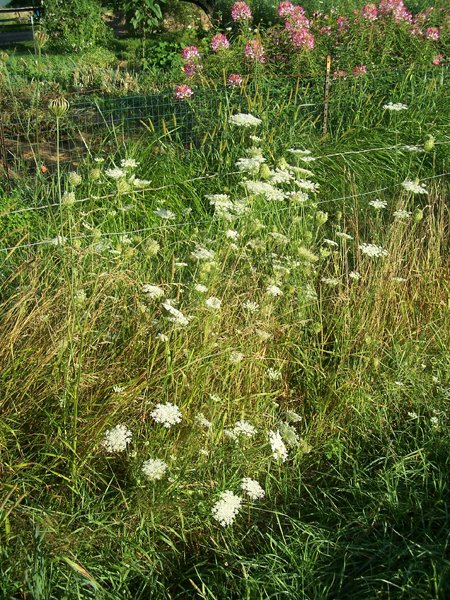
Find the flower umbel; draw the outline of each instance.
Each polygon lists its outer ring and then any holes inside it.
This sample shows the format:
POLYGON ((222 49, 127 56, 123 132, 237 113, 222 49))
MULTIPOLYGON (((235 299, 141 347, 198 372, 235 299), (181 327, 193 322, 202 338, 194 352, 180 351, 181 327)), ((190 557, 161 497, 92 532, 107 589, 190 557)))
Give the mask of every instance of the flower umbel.
POLYGON ((164 404, 158 403, 155 408, 151 413, 151 416, 156 422, 164 425, 164 427, 169 428, 176 424, 180 423, 182 419, 181 411, 177 406, 171 403, 166 403, 164 404))
POLYGON ((131 441, 132 437, 132 433, 126 426, 122 425, 118 425, 107 431, 106 431, 104 440, 102 443, 103 447, 109 452, 121 452, 125 450, 127 446, 131 441))
POLYGON ((220 499, 213 505, 212 512, 213 518, 219 522, 222 527, 225 527, 232 524, 236 517, 241 507, 242 502, 242 498, 234 494, 233 492, 226 490, 220 494, 220 499))

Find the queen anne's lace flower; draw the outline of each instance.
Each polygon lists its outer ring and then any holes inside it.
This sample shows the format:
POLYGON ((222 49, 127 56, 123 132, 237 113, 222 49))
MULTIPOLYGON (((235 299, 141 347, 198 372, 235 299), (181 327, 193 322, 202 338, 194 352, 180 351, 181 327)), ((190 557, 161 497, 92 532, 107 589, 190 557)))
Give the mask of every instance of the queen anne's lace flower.
POLYGON ((158 480, 162 479, 168 467, 167 463, 160 459, 149 459, 143 463, 142 467, 142 471, 148 480, 158 480))
POLYGON ((162 303, 163 308, 169 313, 168 319, 177 325, 185 326, 189 324, 189 318, 184 315, 181 311, 177 309, 171 304, 170 300, 165 301, 167 302, 162 303))
POLYGON ((222 301, 219 299, 215 297, 210 297, 205 301, 205 305, 209 308, 216 310, 219 310, 221 307, 222 301))
POLYGON ((288 454, 287 448, 282 439, 281 435, 279 431, 269 431, 269 439, 271 446, 273 456, 276 460, 280 460, 284 463, 287 458, 288 454))
POLYGON ((283 294, 282 290, 277 286, 275 285, 269 285, 266 290, 266 293, 274 297, 282 296, 283 294))
POLYGON ((191 257, 197 260, 202 260, 209 261, 214 259, 215 255, 214 251, 199 246, 191 253, 191 257))
POLYGON ((369 205, 376 209, 381 209, 386 208, 387 204, 387 202, 382 200, 376 199, 375 200, 369 201, 369 205))
POLYGON ((250 114, 242 113, 238 113, 231 116, 230 119, 230 123, 237 126, 249 128, 247 127, 254 127, 259 125, 263 122, 258 118, 250 114))
POLYGON ((109 177, 113 179, 119 179, 124 178, 126 174, 124 170, 119 168, 114 168, 110 169, 106 169, 105 174, 109 177))
POLYGON ((150 299, 155 299, 159 298, 164 297, 164 290, 158 286, 153 285, 149 284, 144 284, 142 287, 142 292, 150 299))
POLYGON ((383 109, 392 111, 397 112, 408 109, 408 106, 404 104, 400 103, 395 103, 389 102, 389 103, 383 106, 383 109))
POLYGON ((180 423, 182 419, 181 411, 177 406, 171 403, 166 403, 164 404, 158 403, 154 409, 151 413, 151 416, 156 422, 164 425, 164 427, 169 428, 174 425, 180 423))
POLYGON ((265 496, 265 492, 258 482, 250 478, 247 477, 242 479, 241 484, 241 489, 248 494, 249 497, 253 500, 260 499, 265 496))
POLYGON ((423 184, 419 184, 418 182, 406 180, 402 183, 402 186, 408 191, 417 194, 428 194, 428 192, 423 184))
POLYGON ((242 498, 234 494, 233 492, 226 490, 220 494, 220 499, 213 505, 212 512, 213 518, 219 522, 224 527, 232 524, 236 517, 241 507, 242 502, 242 498))
POLYGON ((381 247, 374 244, 363 243, 358 246, 362 253, 370 257, 384 257, 388 255, 388 252, 381 247))
POLYGON ((396 221, 397 220, 403 220, 408 219, 411 215, 412 214, 411 212, 404 209, 400 209, 395 211, 394 211, 393 215, 396 221))
POLYGON ((106 431, 104 440, 102 443, 103 447, 109 452, 121 452, 125 450, 127 446, 131 441, 132 437, 132 433, 126 426, 122 425, 118 425, 107 431, 106 431))

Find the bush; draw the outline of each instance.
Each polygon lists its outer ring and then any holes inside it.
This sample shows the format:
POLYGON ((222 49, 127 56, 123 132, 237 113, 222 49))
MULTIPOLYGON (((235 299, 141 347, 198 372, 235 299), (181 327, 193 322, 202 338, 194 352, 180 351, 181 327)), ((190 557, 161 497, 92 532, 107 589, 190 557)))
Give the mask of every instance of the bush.
POLYGON ((77 52, 96 45, 106 43, 112 37, 112 33, 102 20, 102 9, 97 0, 47 0, 43 24, 45 30, 50 36, 49 47, 66 52, 77 52))

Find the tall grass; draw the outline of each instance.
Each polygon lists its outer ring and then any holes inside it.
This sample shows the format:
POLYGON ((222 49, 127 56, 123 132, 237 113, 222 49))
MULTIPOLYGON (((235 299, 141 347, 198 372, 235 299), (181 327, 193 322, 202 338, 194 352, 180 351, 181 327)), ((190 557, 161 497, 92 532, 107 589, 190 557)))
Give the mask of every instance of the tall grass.
MULTIPOLYGON (((329 138, 319 138, 312 123, 298 129, 282 116, 284 107, 270 104, 262 86, 235 103, 220 105, 205 146, 187 151, 166 137, 147 131, 145 140, 117 146, 100 165, 90 159, 78 167, 81 184, 68 174, 56 183, 41 179, 17 189, 3 210, 55 200, 60 188, 87 202, 63 201, 60 208, 4 216, 10 250, 2 252, 0 449, 1 594, 6 598, 351 598, 444 598, 448 593, 448 272, 448 180, 446 176, 448 111, 434 111, 435 97, 448 104, 448 91, 438 77, 416 80, 408 75, 387 93, 340 91, 355 106, 349 117, 334 106, 329 138), (313 172, 306 179, 320 184, 320 191, 306 198, 277 201, 246 192, 234 163, 256 143, 271 169, 297 163, 313 172), (241 478, 256 478, 266 491, 263 500, 245 501, 234 523, 225 529, 213 519, 212 507, 224 489, 242 495, 241 478), (151 180, 148 192, 132 187, 130 174, 115 181, 105 171, 125 158, 137 159, 136 176, 151 180), (108 453, 103 445, 105 433, 119 423, 128 426, 134 438, 124 452, 108 453), (143 284, 157 285, 190 322, 177 328, 160 302, 143 292, 143 284), (184 415, 181 424, 166 429, 150 415, 157 403, 175 403, 184 415), (219 217, 206 195, 226 192, 244 211, 237 217, 219 217), (240 107, 262 117, 262 126, 253 132, 232 128, 228 117, 240 107), (169 469, 161 481, 146 481, 141 464, 150 457, 164 459, 169 469), (274 458, 267 433, 280 430, 289 449, 285 463, 274 458), (382 150, 383 145, 422 144, 430 133, 438 142, 430 151, 382 150), (257 429, 255 437, 233 440, 227 432, 244 418, 257 429), (409 112, 391 116, 381 108, 389 100, 409 103, 409 112), (288 148, 309 148, 321 159, 302 164, 288 148), (429 193, 415 196, 400 185, 419 177, 429 193), (388 255, 374 259, 361 252, 362 243, 378 244, 388 255), (198 246, 214 252, 214 259, 203 261, 192 257, 198 246), (208 296, 222 300, 219 311, 206 306, 208 296), (174 212, 168 221, 155 214, 159 207, 174 212), (378 210, 369 203, 378 197, 388 205, 378 210), (404 221, 393 216, 400 208, 411 213, 404 221), (199 412, 213 424, 208 429, 198 422, 199 412), (275 284, 283 294, 275 297, 266 290, 275 284), (53 243, 22 247, 45 239, 53 243)), ((278 186, 286 191, 298 191, 293 180, 278 186)))

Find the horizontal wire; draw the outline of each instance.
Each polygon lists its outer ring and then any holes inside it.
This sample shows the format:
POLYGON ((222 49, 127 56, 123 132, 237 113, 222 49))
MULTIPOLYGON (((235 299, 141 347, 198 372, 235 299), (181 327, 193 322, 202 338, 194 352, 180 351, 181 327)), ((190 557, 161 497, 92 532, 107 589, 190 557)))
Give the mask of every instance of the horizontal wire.
MULTIPOLYGON (((72 241, 73 240, 99 238, 103 237, 132 235, 142 233, 148 231, 157 231, 163 229, 178 227, 183 227, 187 225, 196 225, 206 223, 211 223, 211 218, 194 221, 161 225, 132 230, 117 232, 100 232, 93 234, 89 234, 78 236, 71 236, 72 241)), ((393 185, 357 194, 353 194, 314 203, 316 205, 335 202, 348 199, 362 197, 402 186, 402 183, 394 184, 393 185)), ((52 240, 41 240, 34 242, 8 247, 0 248, 0 252, 6 252, 21 249, 29 248, 44 245, 60 245, 52 240)), ((423 178, 420 181, 427 181, 450 175, 450 171, 436 175, 423 178)), ((292 209, 290 205, 277 209, 277 212, 292 209)))
MULTIPOLYGON (((147 187, 137 188, 131 192, 123 193, 124 196, 132 193, 136 193, 152 191, 159 191, 180 185, 182 185, 197 181, 216 177, 234 175, 243 173, 240 171, 231 171, 233 172, 219 173, 196 177, 191 179, 177 182, 158 187, 147 187)), ((317 160, 339 156, 362 154, 387 150, 398 149, 404 149, 407 144, 399 144, 401 145, 388 146, 359 150, 353 150, 321 155, 315 158, 314 162, 317 160)), ((0 214, 1 218, 20 213, 30 212, 60 206, 60 202, 34 207, 26 207, 0 214)), ((83 198, 74 200, 72 204, 84 203, 90 200, 100 200, 117 197, 117 192, 100 196, 93 195, 83 198)), ((442 141, 440 142, 435 142, 435 145, 449 145, 450 141, 442 141)), ((375 191, 383 191, 389 188, 383 188, 375 191)))

